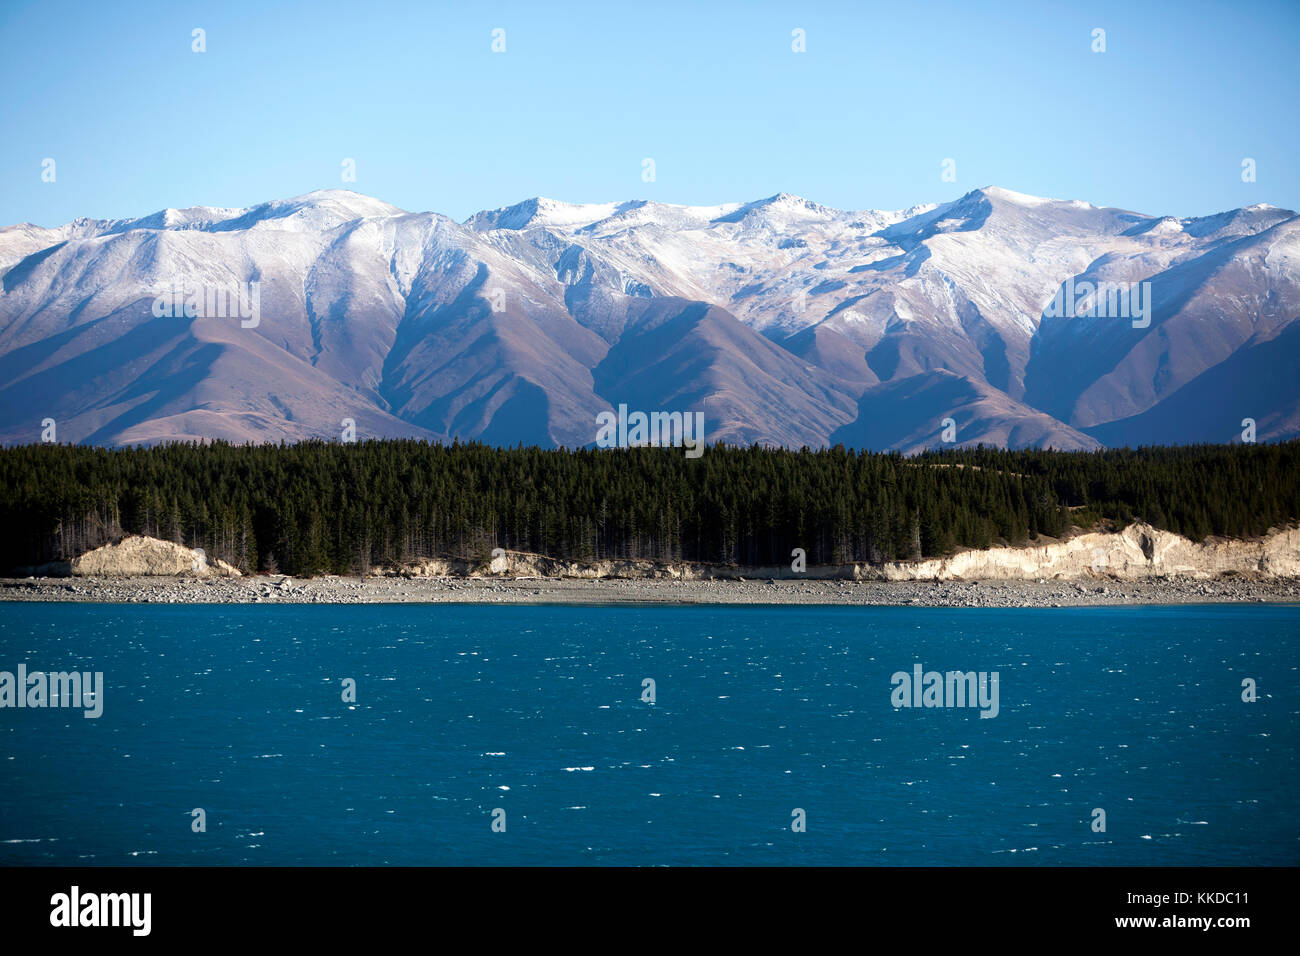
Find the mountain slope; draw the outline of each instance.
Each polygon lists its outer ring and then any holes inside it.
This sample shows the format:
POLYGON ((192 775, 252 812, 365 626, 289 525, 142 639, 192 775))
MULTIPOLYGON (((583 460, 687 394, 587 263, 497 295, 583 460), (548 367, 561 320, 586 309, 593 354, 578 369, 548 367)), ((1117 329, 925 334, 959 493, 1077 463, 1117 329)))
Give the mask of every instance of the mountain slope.
POLYGON ((828 443, 911 450, 940 443, 943 419, 956 422, 958 442, 1086 448, 1105 443, 1226 440, 1243 417, 1256 418, 1260 440, 1300 435, 1292 368, 1300 303, 1300 217, 1265 204, 1184 221, 988 187, 943 204, 893 211, 841 211, 785 193, 748 203, 687 207, 640 200, 580 205, 536 198, 457 222, 435 213, 411 213, 357 193, 329 189, 242 209, 196 207, 123 220, 80 220, 52 229, 25 224, 0 229, 0 442, 38 441, 44 418, 56 419, 59 440, 113 444, 221 437, 243 442, 339 436, 344 418, 355 421, 358 437, 398 435, 573 447, 593 443, 598 413, 613 408, 704 413, 707 440, 816 447, 828 443), (1131 283, 1150 310, 1148 323, 1112 313, 1103 294, 1098 316, 1051 307, 1088 282, 1131 283), (182 311, 187 297, 204 303, 193 316, 182 311))

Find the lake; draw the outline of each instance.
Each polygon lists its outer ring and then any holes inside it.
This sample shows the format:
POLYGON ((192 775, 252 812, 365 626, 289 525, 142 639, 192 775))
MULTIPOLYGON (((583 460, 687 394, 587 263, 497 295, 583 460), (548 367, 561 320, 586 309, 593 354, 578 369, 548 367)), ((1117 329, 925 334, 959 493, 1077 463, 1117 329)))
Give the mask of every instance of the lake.
POLYGON ((76 708, 0 707, 0 864, 813 865, 1297 865, 1300 833, 1296 820, 1300 607, 1275 605, 980 609, 858 607, 365 605, 202 606, 0 603, 0 670, 102 672, 102 715, 91 720, 76 708), (997 673, 995 706, 894 706, 918 663, 923 671, 997 673), (1243 701, 1245 679, 1254 680, 1256 701, 1243 701))

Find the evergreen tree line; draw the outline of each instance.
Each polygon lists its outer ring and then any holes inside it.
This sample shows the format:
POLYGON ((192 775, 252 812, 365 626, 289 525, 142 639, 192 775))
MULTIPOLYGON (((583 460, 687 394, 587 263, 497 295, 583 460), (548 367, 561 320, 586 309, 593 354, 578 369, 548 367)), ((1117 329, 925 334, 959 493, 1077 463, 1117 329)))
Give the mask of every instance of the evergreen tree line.
POLYGON ((618 558, 788 565, 794 548, 805 549, 808 564, 891 561, 1061 536, 1072 528, 1123 527, 1137 518, 1188 537, 1256 535, 1300 517, 1300 442, 1260 445, 1161 447, 1081 452, 984 448, 931 451, 914 457, 831 448, 818 451, 712 446, 697 460, 669 448, 567 450, 387 440, 347 444, 310 441, 292 445, 173 444, 123 449, 48 444, 0 448, 0 570, 65 559, 131 534, 145 534, 196 547, 245 571, 279 571, 296 575, 357 572, 425 557, 485 558, 495 546, 575 560, 618 558))

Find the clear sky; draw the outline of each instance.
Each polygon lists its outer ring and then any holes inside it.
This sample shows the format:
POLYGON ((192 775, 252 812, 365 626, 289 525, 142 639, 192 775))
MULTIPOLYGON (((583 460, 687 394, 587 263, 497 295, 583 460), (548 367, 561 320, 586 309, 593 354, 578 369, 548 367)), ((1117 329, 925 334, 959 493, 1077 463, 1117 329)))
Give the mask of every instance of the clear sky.
POLYGON ((1200 215, 1259 202, 1300 209, 1300 2, 888 2, 671 2, 398 3, 375 0, 272 6, 260 0, 213 3, 0 1, 0 224, 140 216, 167 206, 243 206, 329 187, 350 188, 415 211, 435 210, 457 218, 538 195, 581 202, 644 198, 697 205, 750 200, 785 191, 840 208, 891 208, 948 200, 983 185, 1176 216, 1200 215), (206 30, 206 53, 192 53, 192 29, 206 30), (1256 183, 1242 182, 1241 163, 1256 160, 1256 183), (505 29, 505 53, 492 53, 493 29, 505 29), (1105 29, 1106 52, 1093 53, 1093 28, 1105 29), (806 31, 806 53, 792 52, 794 29, 806 31), (342 181, 342 162, 355 159, 356 182, 342 181), (55 182, 42 182, 42 161, 54 158, 55 182), (643 159, 655 161, 655 182, 642 181, 643 159), (955 160, 955 183, 940 178, 948 158, 955 160))

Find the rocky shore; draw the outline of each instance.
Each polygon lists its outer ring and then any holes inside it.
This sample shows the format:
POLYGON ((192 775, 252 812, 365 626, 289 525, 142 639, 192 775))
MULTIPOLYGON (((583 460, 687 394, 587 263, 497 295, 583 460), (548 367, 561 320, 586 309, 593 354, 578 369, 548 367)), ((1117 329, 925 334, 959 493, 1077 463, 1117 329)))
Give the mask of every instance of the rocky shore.
POLYGON ((235 578, 210 577, 0 578, 0 600, 172 604, 252 604, 483 603, 518 604, 812 604, 965 607, 1061 607, 1089 605, 1300 602, 1300 578, 1148 578, 1139 580, 1035 581, 893 581, 738 579, 730 580, 497 578, 493 577, 322 577, 299 581, 283 576, 258 575, 235 578))
POLYGON ((1083 533, 1061 541, 1042 539, 1034 545, 959 552, 945 558, 871 565, 787 566, 760 567, 622 560, 575 563, 540 555, 498 549, 480 559, 428 559, 397 567, 378 568, 365 577, 324 576, 299 581, 283 575, 247 574, 198 550, 158 539, 131 536, 60 563, 23 570, 0 580, 0 600, 126 603, 517 603, 842 604, 965 607, 1056 607, 1086 605, 1300 601, 1300 528, 1281 528, 1254 540, 1207 539, 1199 544, 1138 522, 1117 533, 1083 533))

